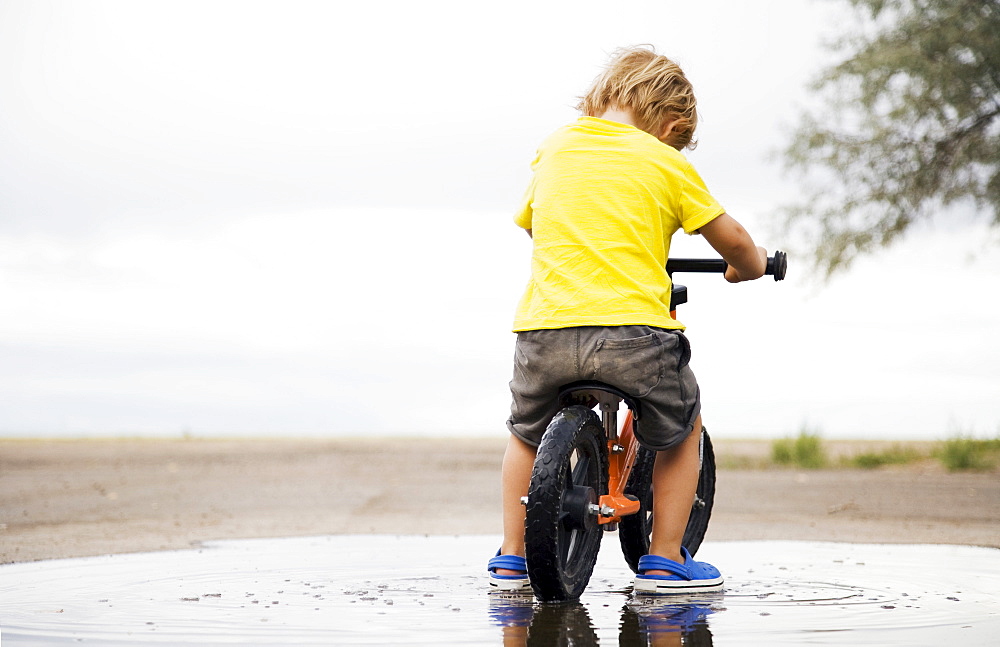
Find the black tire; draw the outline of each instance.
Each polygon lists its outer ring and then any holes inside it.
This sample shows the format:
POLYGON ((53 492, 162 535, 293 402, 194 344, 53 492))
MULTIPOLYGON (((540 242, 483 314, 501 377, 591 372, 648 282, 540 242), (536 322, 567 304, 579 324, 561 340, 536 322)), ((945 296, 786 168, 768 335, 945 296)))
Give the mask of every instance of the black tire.
MULTIPOLYGON (((624 493, 638 497, 641 509, 633 515, 623 517, 619 525, 619 537, 624 557, 633 572, 637 572, 639 559, 648 553, 652 528, 652 475, 656 452, 640 447, 624 493)), ((714 452, 707 430, 703 430, 702 461, 696 496, 682 542, 692 556, 696 554, 706 533, 714 501, 716 474, 714 452)))
POLYGON ((607 449, 602 424, 594 411, 578 405, 564 408, 551 421, 542 439, 533 467, 526 509, 525 535, 527 570, 534 593, 541 601, 565 601, 579 598, 589 581, 595 564, 603 532, 597 517, 587 508, 607 492, 607 449))

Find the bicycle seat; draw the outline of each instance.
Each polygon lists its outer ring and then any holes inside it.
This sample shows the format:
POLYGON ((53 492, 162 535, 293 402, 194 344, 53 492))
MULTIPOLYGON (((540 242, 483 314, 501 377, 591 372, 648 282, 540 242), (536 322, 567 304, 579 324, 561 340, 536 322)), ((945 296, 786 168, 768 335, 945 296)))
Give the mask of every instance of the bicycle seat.
POLYGON ((583 380, 564 385, 559 390, 559 399, 562 406, 567 406, 573 404, 581 404, 593 406, 595 402, 604 405, 617 407, 619 402, 624 401, 633 414, 635 420, 640 419, 640 403, 627 393, 609 384, 594 380, 583 380))

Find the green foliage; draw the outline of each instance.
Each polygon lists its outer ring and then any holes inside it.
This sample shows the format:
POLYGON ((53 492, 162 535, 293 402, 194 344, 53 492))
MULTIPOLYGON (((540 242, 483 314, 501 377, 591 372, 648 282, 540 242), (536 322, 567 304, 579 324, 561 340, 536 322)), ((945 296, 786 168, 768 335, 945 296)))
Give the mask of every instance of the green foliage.
POLYGON ((938 453, 938 458, 949 471, 973 470, 984 471, 993 469, 1000 465, 1000 437, 993 439, 976 439, 964 436, 958 436, 944 442, 938 453))
POLYGON ((848 465, 864 469, 873 469, 887 465, 899 465, 912 463, 927 458, 925 454, 901 445, 895 445, 883 451, 863 453, 850 457, 847 461, 848 465))
POLYGON ((805 114, 784 155, 787 168, 805 179, 805 201, 786 210, 791 229, 807 236, 818 267, 827 275, 848 266, 855 257, 892 243, 912 225, 941 207, 958 202, 970 202, 1000 226, 1000 0, 846 0, 856 8, 861 26, 853 27, 835 48, 848 57, 825 72, 814 84, 826 106, 816 114, 805 114))
POLYGON ((764 457, 716 453, 716 469, 724 471, 749 470, 764 470, 772 467, 771 461, 764 457))
POLYGON ((788 438, 775 440, 772 444, 772 450, 771 454, 773 462, 779 465, 793 466, 808 469, 818 469, 826 466, 827 462, 826 452, 818 435, 804 430, 794 439, 788 438))

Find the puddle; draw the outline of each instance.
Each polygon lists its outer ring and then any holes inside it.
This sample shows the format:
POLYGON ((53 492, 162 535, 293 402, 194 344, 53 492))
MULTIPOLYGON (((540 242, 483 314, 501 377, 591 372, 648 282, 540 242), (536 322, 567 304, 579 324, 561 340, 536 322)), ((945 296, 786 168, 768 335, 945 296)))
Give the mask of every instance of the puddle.
POLYGON ((77 644, 406 645, 672 645, 687 644, 712 645, 838 645, 995 644, 1000 631, 1000 550, 964 546, 847 544, 796 542, 706 542, 698 556, 716 564, 728 578, 724 594, 669 599, 632 597, 631 576, 618 549, 616 537, 608 536, 587 592, 577 604, 541 605, 524 596, 506 597, 486 592, 484 567, 499 543, 498 537, 329 536, 325 537, 211 542, 198 549, 0 565, 0 639, 4 647, 77 644))

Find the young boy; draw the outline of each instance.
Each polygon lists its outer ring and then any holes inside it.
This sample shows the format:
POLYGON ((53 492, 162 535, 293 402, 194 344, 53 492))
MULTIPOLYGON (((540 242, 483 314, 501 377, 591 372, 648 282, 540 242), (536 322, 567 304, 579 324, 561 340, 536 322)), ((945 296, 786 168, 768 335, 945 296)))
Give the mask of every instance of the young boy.
POLYGON ((678 229, 703 236, 728 263, 727 282, 757 279, 765 272, 767 255, 709 193, 696 171, 679 151, 692 147, 697 115, 692 87, 677 64, 647 48, 620 49, 578 105, 584 116, 550 136, 539 149, 532 166, 534 174, 515 222, 533 238, 531 278, 516 314, 514 330, 517 334, 508 445, 502 466, 503 540, 501 551, 489 564, 491 583, 507 591, 528 588, 524 557, 524 509, 519 500, 527 494, 535 453, 548 423, 558 410, 557 389, 570 382, 597 379, 619 387, 642 402, 643 418, 634 431, 641 445, 657 452, 653 474, 653 525, 649 555, 641 559, 634 589, 641 592, 664 592, 696 586, 703 590, 720 590, 724 579, 712 565, 694 561, 680 544, 697 487, 701 428, 699 388, 687 363, 691 353, 681 324, 669 316, 671 282, 665 270, 671 237, 678 229))

